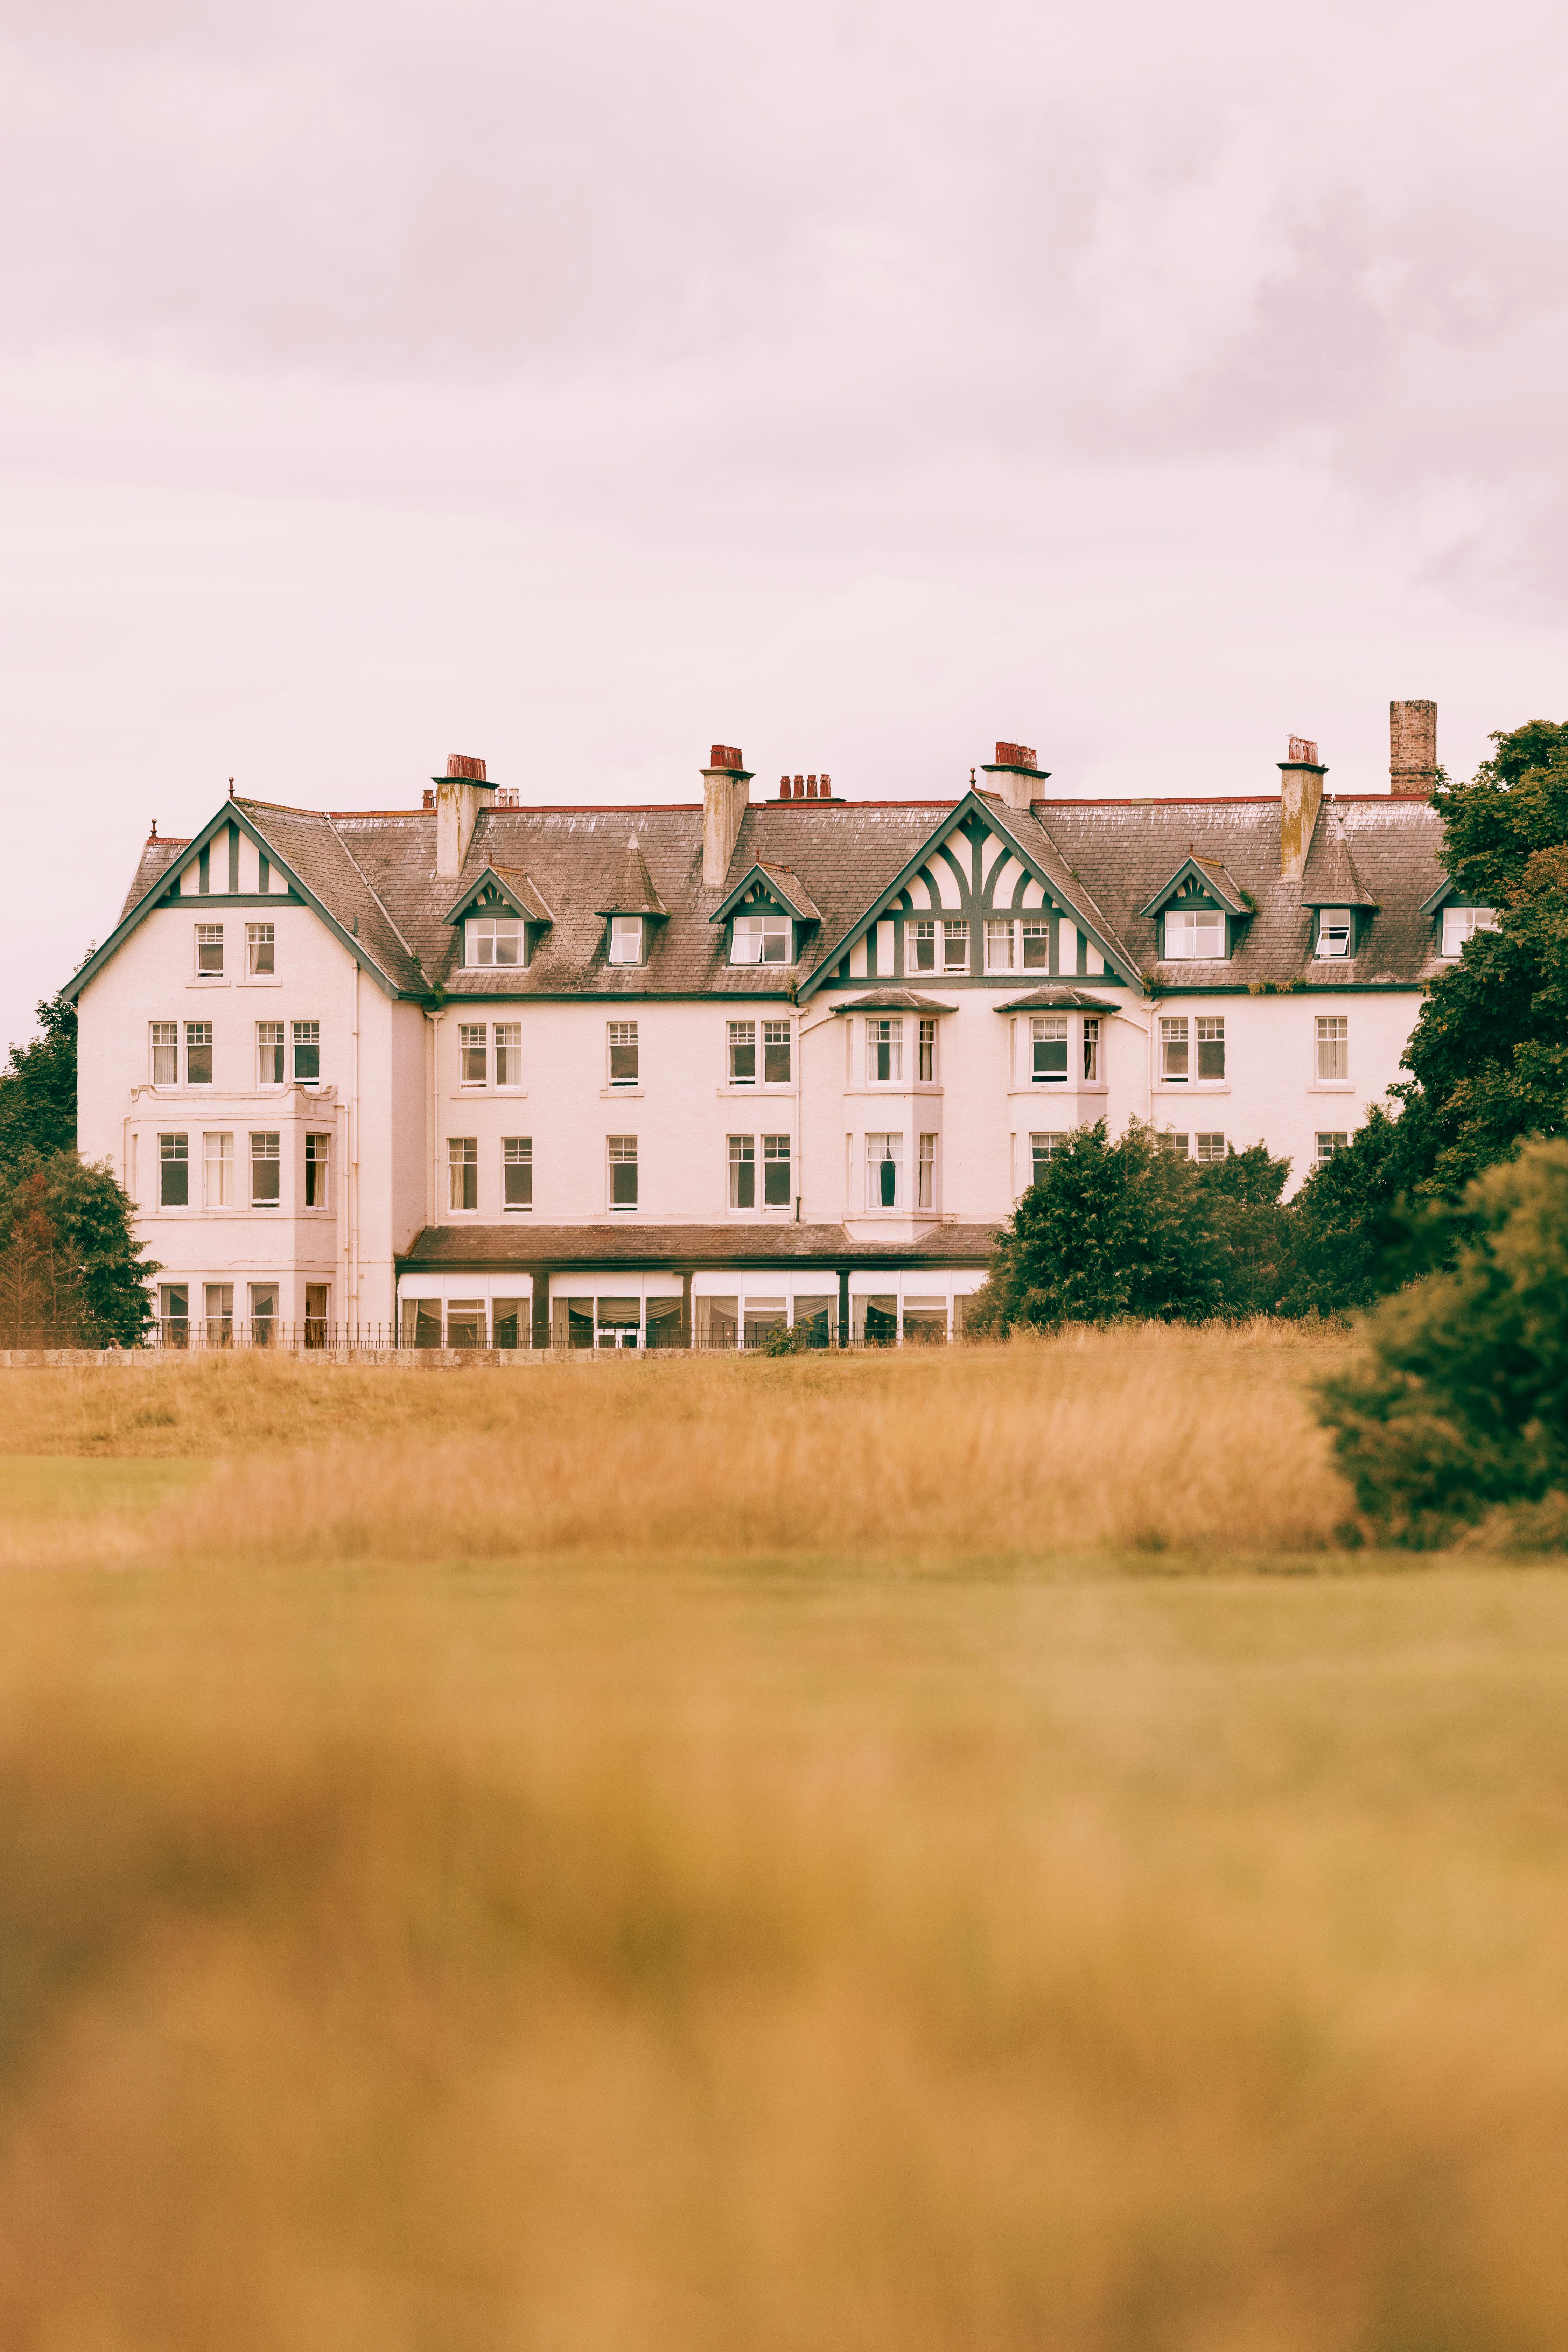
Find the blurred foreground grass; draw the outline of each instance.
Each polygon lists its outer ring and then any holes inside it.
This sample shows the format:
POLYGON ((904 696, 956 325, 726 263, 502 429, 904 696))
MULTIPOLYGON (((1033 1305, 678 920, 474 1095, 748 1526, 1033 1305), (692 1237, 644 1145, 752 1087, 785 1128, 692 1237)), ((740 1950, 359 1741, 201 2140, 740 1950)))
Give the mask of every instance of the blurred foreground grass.
MULTIPOLYGON (((1071 1568, 1048 1549, 901 1552, 885 1546, 547 1543, 454 1561, 378 1536, 395 1524, 362 1475, 355 1558, 279 1549, 262 1481, 243 1486, 264 1520, 241 1535, 224 1482, 269 1465, 292 1494, 286 1367, 249 1403, 250 1452, 181 1493, 100 1498, 120 1566, 83 1565, 83 1509, 12 1523, 19 1566, 0 1580, 0 2343, 47 2352, 1546 2352, 1568 2323, 1568 1581, 1516 1568, 1277 1576, 1225 1572, 1231 1552, 1118 1552, 1100 1531, 1071 1568), (232 1551, 185 1545, 180 1523, 229 1528, 232 1551)), ((396 1379, 433 1422, 430 1446, 514 1448, 518 1507, 566 1439, 545 1375, 396 1379)), ((817 1427, 787 1364, 758 1386, 663 1391, 566 1376, 608 1484, 644 1412, 679 1459, 679 1414, 716 1421, 725 1453, 748 1409, 817 1427)), ((827 1385, 832 1414, 875 1439, 889 1395, 920 1412, 1007 1408, 976 1358, 973 1385, 827 1385)), ((1089 1351, 1067 1386, 1111 1414, 1103 1479, 1121 1478, 1138 1380, 1089 1351)), ((1234 1372, 1203 1349, 1158 1357, 1176 1398, 1210 1387, 1223 1425, 1234 1372)), ((1261 1349, 1243 1378, 1266 1428, 1299 1392, 1261 1349)), ((1049 1433, 1056 1374, 1047 1355, 1014 1364, 1049 1433)))

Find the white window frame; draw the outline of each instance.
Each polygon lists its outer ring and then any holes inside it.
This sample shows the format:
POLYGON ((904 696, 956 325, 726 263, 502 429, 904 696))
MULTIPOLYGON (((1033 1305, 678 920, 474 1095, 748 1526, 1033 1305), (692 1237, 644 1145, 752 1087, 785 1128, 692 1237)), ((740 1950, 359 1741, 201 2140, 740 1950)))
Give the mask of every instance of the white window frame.
POLYGON ((1314 1166, 1323 1166, 1340 1151, 1348 1149, 1350 1141, 1350 1131, 1315 1131, 1314 1166))
POLYGON ((251 1209, 281 1209, 281 1134, 279 1130, 255 1130, 249 1132, 250 1203, 251 1209), (277 1192, 271 1198, 258 1193, 257 1169, 268 1166, 277 1169, 277 1192))
POLYGON ((752 1020, 729 1020, 726 1025, 726 1053, 725 1081, 727 1085, 750 1090, 758 1084, 756 1021, 752 1020), (736 1055, 750 1052, 752 1066, 751 1076, 736 1074, 736 1055))
POLYGON ((494 1081, 498 1092, 516 1091, 521 1088, 522 1025, 520 1021, 494 1024, 494 1081))
POLYGON ((1441 955, 1447 960, 1457 960, 1461 955, 1465 943, 1479 931, 1497 929, 1498 919, 1495 908, 1488 907, 1464 907, 1446 906, 1442 911, 1441 955))
POLYGON ((904 1139, 901 1131, 867 1131, 866 1203, 868 1213, 890 1213, 905 1212, 902 1145, 904 1139), (882 1196, 883 1183, 879 1171, 890 1160, 894 1168, 893 1200, 889 1204, 882 1196))
POLYGON ((224 924, 198 923, 193 927, 194 977, 202 982, 216 982, 225 979, 225 958, 224 924), (204 966, 203 958, 216 953, 216 962, 204 966))
POLYGON ((275 925, 268 921, 252 921, 246 924, 246 973, 247 978, 271 978, 276 976, 276 946, 275 925))
POLYGON ((1068 1087, 1071 1081, 1071 1036, 1069 1021, 1063 1015, 1031 1015, 1028 1024, 1029 1080, 1031 1086, 1068 1087), (1061 1047, 1062 1066, 1059 1071, 1044 1069, 1039 1065, 1038 1049, 1045 1046, 1061 1047))
POLYGON ((185 1080, 187 1087, 208 1086, 216 1084, 216 1041, 213 1023, 209 1021, 189 1022, 184 1024, 185 1080), (209 1076, 205 1079, 196 1079, 191 1075, 190 1057, 193 1045, 205 1049, 214 1060, 209 1066, 209 1076))
POLYGON ((939 970, 939 953, 942 942, 938 917, 929 915, 908 918, 905 926, 905 971, 926 971, 934 975, 939 970), (921 953, 921 947, 929 947, 929 961, 923 960, 921 953))
POLYGON ((1030 1156, 1030 1184, 1040 1181, 1040 1168, 1055 1157, 1066 1139, 1065 1131, 1030 1132, 1029 1139, 1030 1156))
POLYGON ((1191 1082, 1190 1017, 1183 1016, 1159 1016, 1159 1063, 1158 1084, 1187 1087, 1191 1082), (1179 1070, 1172 1069, 1172 1056, 1179 1052, 1183 1066, 1179 1070))
POLYGON ((866 1021, 866 1084, 869 1087, 898 1087, 902 1086, 903 1020, 900 1015, 868 1017, 866 1021), (879 1068, 879 1058, 886 1054, 889 1069, 884 1076, 879 1068))
POLYGON ((1080 1060, 1083 1086, 1097 1087, 1103 1085, 1101 1055, 1103 1048, 1100 1015, 1089 1015, 1083 1018, 1081 1027, 1080 1060))
POLYGON ((916 1042, 916 1084, 925 1086, 935 1086, 938 1082, 937 1047, 938 1024, 936 1016, 920 1016, 917 1023, 916 1042))
POLYGON ((321 1085, 321 1025, 319 1020, 293 1020, 290 1024, 289 1053, 292 1083, 312 1087, 321 1085), (300 1059, 302 1051, 307 1055, 314 1053, 316 1066, 314 1075, 300 1073, 300 1059))
POLYGON ((788 1087, 794 1085, 794 1042, 792 1023, 786 1019, 764 1019, 761 1024, 760 1050, 762 1058, 760 1077, 763 1087, 788 1087), (782 1047, 785 1057, 786 1068, 784 1077, 769 1076, 768 1066, 770 1055, 782 1047))
POLYGON ((177 1021, 168 1022, 152 1021, 149 1025, 150 1083, 155 1087, 178 1087, 179 1080, 180 1024, 177 1021), (160 1054, 171 1057, 164 1075, 160 1074, 160 1054))
POLYGON ((1166 908, 1163 917, 1163 961, 1213 961, 1228 960, 1226 913, 1213 908, 1166 908), (1213 940, 1217 934, 1217 947, 1200 946, 1199 941, 1213 940))
POLYGON ((1050 947, 1052 918, 1041 911, 1026 913, 1018 919, 1018 969, 1048 972, 1050 966, 1050 947), (1031 961, 1030 947, 1032 941, 1037 941, 1041 950, 1037 961, 1031 961))
POLYGON ((605 1085, 620 1090, 630 1090, 640 1087, 640 1045, 639 1024, 635 1021, 611 1021, 606 1024, 605 1085), (616 1075, 616 1055, 628 1053, 633 1056, 634 1066, 631 1075, 616 1075))
POLYGON ((447 1137, 448 1213, 456 1215, 475 1215, 479 1208, 479 1152, 477 1137, 447 1137), (470 1191, 473 1196, 471 1200, 466 1197, 470 1191))
POLYGON ((917 1205, 921 1210, 935 1212, 937 1206, 938 1137, 936 1131, 923 1131, 918 1137, 918 1152, 917 1205))
POLYGON ((1350 908, 1325 908, 1318 909, 1315 955, 1318 960, 1344 959, 1350 957, 1353 938, 1354 915, 1350 908))
POLYGON ((793 964, 795 958, 792 919, 773 911, 747 910, 731 917, 730 962, 731 966, 779 967, 793 964), (779 952, 769 952, 776 943, 779 952))
POLYGON ((984 924, 984 966, 986 972, 1012 972, 1016 968, 1016 927, 1012 919, 986 918, 984 924))
POLYGON ((527 965, 526 924, 518 917, 478 917, 465 919, 465 965, 468 968, 520 968, 527 965))
POLYGON ((616 1214, 637 1213, 640 1208, 640 1176, 638 1138, 635 1135, 607 1135, 606 1141, 606 1199, 609 1211, 616 1214), (616 1201, 615 1197, 615 1169, 628 1167, 634 1171, 631 1199, 616 1201))
POLYGON ((502 1205, 504 1213, 531 1213, 533 1208, 532 1145, 531 1136, 502 1139, 502 1205), (527 1201, 514 1201, 510 1196, 510 1184, 508 1171, 527 1170, 527 1201))
POLYGON ((228 1130, 203 1132, 203 1205, 205 1210, 234 1208, 234 1133, 228 1130))
POLYGON ((1197 1087, 1226 1084, 1226 1046, 1225 1015, 1194 1015, 1193 1077, 1197 1087), (1218 1069, 1213 1068, 1217 1045, 1218 1069), (1205 1046, 1210 1067, 1205 1071, 1205 1046))
POLYGON ((256 1055, 257 1083, 259 1087, 283 1087, 287 1082, 287 1032, 285 1024, 279 1020, 257 1022, 256 1026, 256 1055), (265 1057, 273 1057, 271 1075, 268 1074, 265 1057))
POLYGON ((159 1174, 158 1204, 160 1211, 187 1210, 191 1207, 190 1194, 189 1137, 187 1131, 167 1131, 159 1133, 159 1174), (178 1167, 184 1170, 185 1198, 182 1201, 171 1201, 165 1197, 166 1184, 163 1169, 178 1167))
POLYGON ((1348 1014, 1317 1014, 1315 1018, 1315 1082, 1321 1087, 1349 1087, 1352 1083, 1349 1066, 1349 1034, 1348 1014), (1325 1062, 1342 1066, 1325 1066, 1325 1062))
POLYGON ((760 1161, 762 1175, 762 1192, 759 1205, 764 1213, 787 1213, 792 1205, 793 1163, 792 1139, 788 1132, 762 1134, 760 1161), (778 1171, 782 1166, 784 1173, 783 1198, 770 1198, 770 1191, 778 1192, 778 1171))
POLYGON ((458 1063, 459 1090, 464 1091, 488 1090, 489 1076, 489 1024, 481 1022, 458 1024, 458 1063), (473 1075, 475 1055, 478 1058, 478 1076, 473 1075))
POLYGON ((756 1139, 751 1134, 731 1134, 726 1137, 727 1162, 727 1205, 731 1212, 749 1213, 757 1207, 756 1188, 757 1161, 756 1139))
POLYGON ((1227 1140, 1223 1131, 1194 1131, 1194 1159, 1199 1164, 1216 1164, 1223 1161, 1228 1155, 1227 1140))
POLYGON ((639 915, 617 915, 610 916, 606 960, 610 965, 626 967, 640 965, 644 960, 645 919, 639 915))
POLYGON ((302 1205, 304 1213, 311 1214, 330 1213, 331 1206, 331 1173, 332 1136, 331 1130, 307 1130, 305 1138, 304 1192, 302 1205))
POLYGON ((971 968, 970 924, 967 918, 943 917, 942 921, 942 971, 969 973, 971 968))

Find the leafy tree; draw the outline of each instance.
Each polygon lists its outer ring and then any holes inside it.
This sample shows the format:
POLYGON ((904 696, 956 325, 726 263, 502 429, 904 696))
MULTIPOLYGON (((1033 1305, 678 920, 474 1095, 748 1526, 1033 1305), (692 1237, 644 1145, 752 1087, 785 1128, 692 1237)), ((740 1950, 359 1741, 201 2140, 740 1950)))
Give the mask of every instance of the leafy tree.
POLYGON ((1216 1258, 1221 1294, 1215 1311, 1231 1318, 1279 1311, 1292 1285, 1295 1234, 1292 1214, 1279 1200, 1291 1166, 1288 1159, 1273 1159, 1261 1143, 1197 1168, 1195 1182, 1216 1258))
POLYGON ((153 1319, 147 1285, 160 1268, 143 1261, 133 1232, 134 1206, 107 1166, 89 1166, 72 1149, 44 1158, 30 1150, 16 1163, 0 1167, 0 1345, 133 1345, 153 1319))
POLYGON ((997 1250, 984 1297, 966 1320, 967 1329, 1051 1328, 1066 1322, 1103 1322, 1127 1317, 1199 1321, 1224 1310, 1216 1195, 1200 1184, 1196 1168, 1163 1147, 1150 1129, 1135 1124, 1113 1144, 1103 1120, 1066 1135, 1038 1182, 1025 1192, 997 1250))
POLYGON ((1442 1541, 1500 1507, 1526 1507, 1521 1531, 1568 1539, 1568 1139, 1528 1142, 1514 1160, 1473 1181, 1465 1197, 1466 1234, 1452 1268, 1384 1303, 1369 1327, 1370 1360, 1322 1384, 1323 1415, 1362 1507, 1386 1538, 1419 1546, 1442 1541))
POLYGON ((26 1046, 11 1045, 7 1067, 0 1075, 0 1169, 18 1163, 28 1150, 43 1156, 74 1149, 77 1138, 77 1016, 75 1005, 59 995, 40 1003, 36 1010, 43 1034, 26 1046))

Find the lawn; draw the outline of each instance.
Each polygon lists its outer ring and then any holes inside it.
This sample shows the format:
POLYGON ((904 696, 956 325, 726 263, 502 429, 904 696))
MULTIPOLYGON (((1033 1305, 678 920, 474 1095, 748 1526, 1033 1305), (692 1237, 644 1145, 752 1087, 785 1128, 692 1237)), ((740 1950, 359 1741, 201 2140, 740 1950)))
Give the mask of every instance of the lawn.
POLYGON ((1303 1397, 1322 1349, 1163 1336, 896 1362, 576 1367, 428 1376, 248 1364, 5 1375, 7 1572, 0 1596, 0 2342, 145 2352, 1556 2352, 1568 2320, 1568 1582, 1555 1570, 1359 1552, 1303 1397))

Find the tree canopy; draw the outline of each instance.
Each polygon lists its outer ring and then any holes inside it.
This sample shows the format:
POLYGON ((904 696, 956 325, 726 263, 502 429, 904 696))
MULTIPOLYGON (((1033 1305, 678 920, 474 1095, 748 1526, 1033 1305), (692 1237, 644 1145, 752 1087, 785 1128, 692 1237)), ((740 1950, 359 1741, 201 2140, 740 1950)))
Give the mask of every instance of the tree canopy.
POLYGON ((148 1285, 159 1267, 144 1261, 134 1234, 134 1206, 108 1167, 91 1167, 71 1149, 45 1158, 28 1149, 18 1161, 0 1163, 0 1347, 134 1345, 153 1320, 148 1285))
POLYGON ((7 1066, 0 1074, 0 1168, 16 1167, 29 1150, 42 1156, 74 1149, 77 1139, 77 1016, 75 1005, 61 995, 39 1003, 36 1010, 42 1034, 25 1046, 11 1045, 7 1066))

